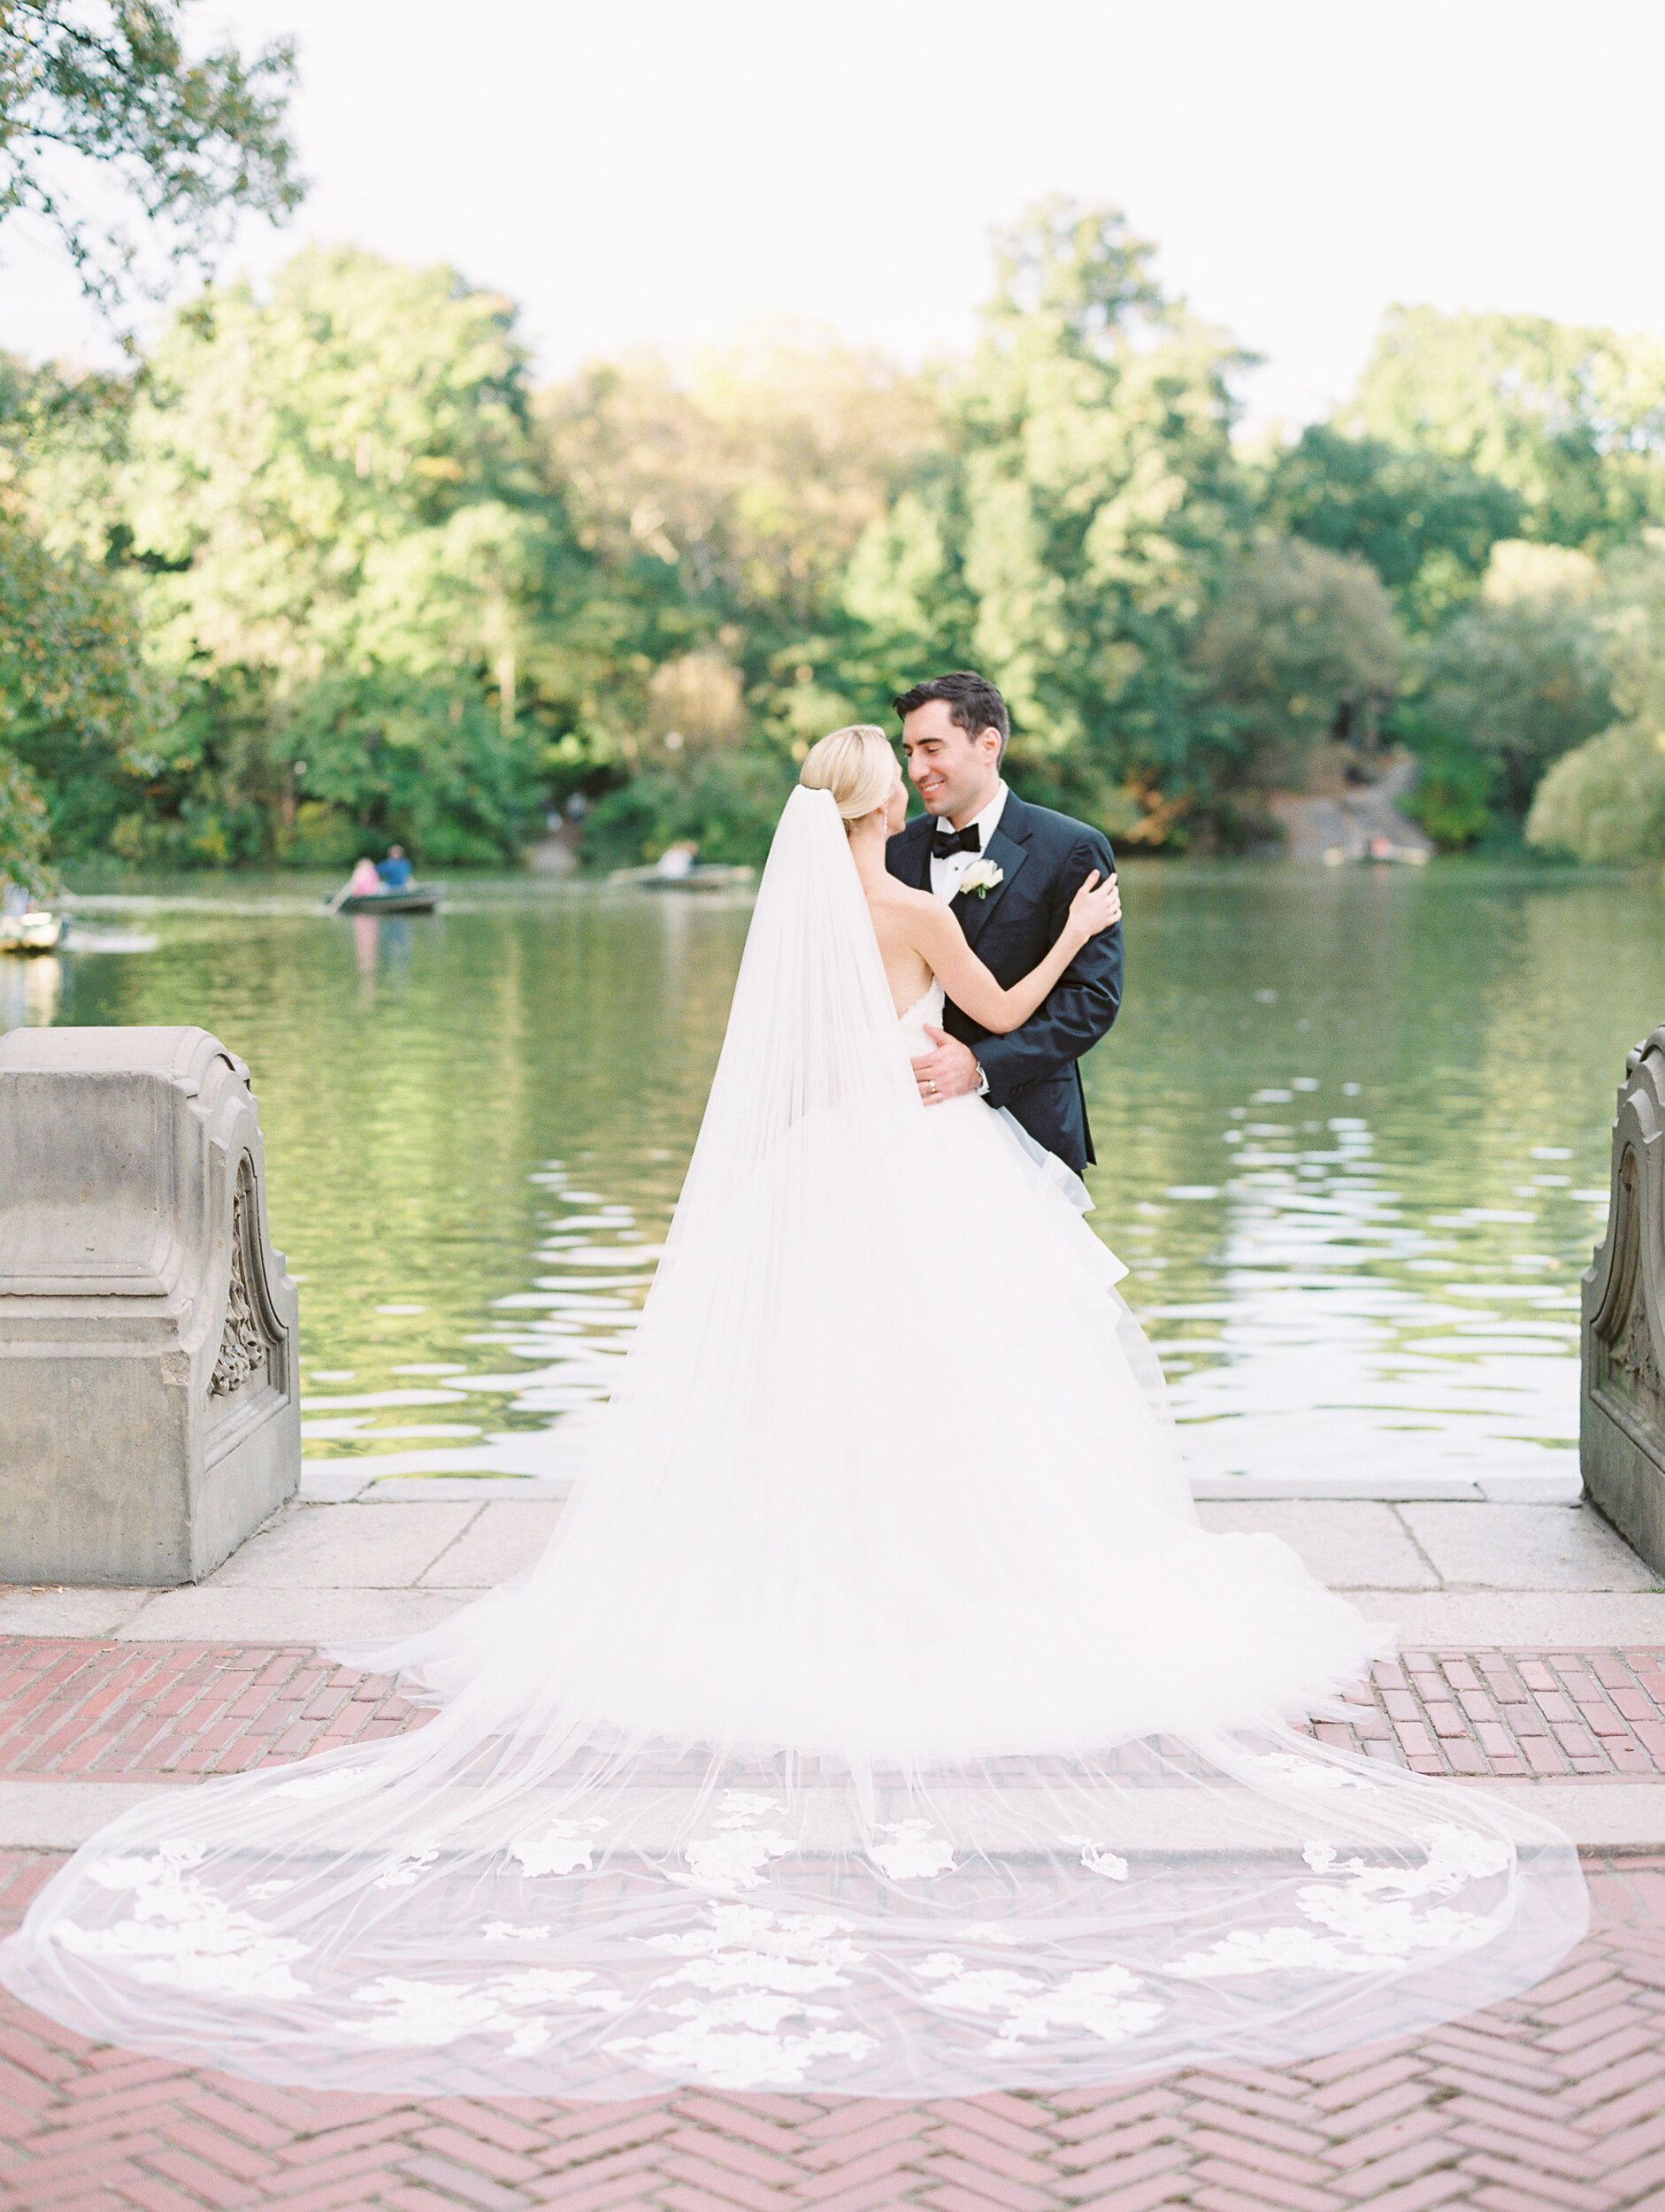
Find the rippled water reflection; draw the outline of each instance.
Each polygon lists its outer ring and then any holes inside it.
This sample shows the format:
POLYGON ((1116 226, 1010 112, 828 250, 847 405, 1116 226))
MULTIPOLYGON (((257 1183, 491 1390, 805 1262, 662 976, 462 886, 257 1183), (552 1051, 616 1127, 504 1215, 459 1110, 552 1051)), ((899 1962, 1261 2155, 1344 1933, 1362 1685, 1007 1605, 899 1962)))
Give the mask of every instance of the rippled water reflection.
MULTIPOLYGON (((1130 985, 1122 1022, 1087 1068, 1099 1154, 1096 1226, 1132 1265, 1128 1288, 1164 1356, 1201 1486, 1380 1494, 1549 1494, 1576 1480, 1577 1279, 1606 1213, 1607 1125, 1626 1048, 1665 1015, 1665 906, 1658 882, 1485 866, 1327 873, 1274 866, 1133 864, 1125 871, 1130 985)), ((308 1457, 373 1464, 378 1476, 555 1471, 564 1416, 603 1394, 641 1304, 697 1125, 749 912, 745 900, 512 882, 471 883, 435 918, 324 920, 295 882, 240 880, 83 910, 76 949, 57 961, 0 962, 0 1022, 202 1023, 249 1061, 267 1138, 271 1225, 302 1287, 308 1457), (95 949, 97 934, 119 930, 127 949, 95 949)))

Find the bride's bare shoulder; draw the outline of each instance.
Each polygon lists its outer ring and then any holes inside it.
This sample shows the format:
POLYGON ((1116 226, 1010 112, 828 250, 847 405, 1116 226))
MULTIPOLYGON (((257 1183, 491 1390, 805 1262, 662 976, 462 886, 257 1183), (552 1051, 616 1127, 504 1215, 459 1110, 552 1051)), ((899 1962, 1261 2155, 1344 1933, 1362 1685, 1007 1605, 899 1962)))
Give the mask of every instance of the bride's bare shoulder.
POLYGON ((940 904, 932 895, 904 884, 887 873, 868 889, 869 903, 883 906, 892 912, 925 911, 940 904))
POLYGON ((869 891, 870 910, 882 943, 896 942, 932 958, 939 953, 945 925, 954 926, 947 910, 933 895, 886 877, 882 886, 869 891))

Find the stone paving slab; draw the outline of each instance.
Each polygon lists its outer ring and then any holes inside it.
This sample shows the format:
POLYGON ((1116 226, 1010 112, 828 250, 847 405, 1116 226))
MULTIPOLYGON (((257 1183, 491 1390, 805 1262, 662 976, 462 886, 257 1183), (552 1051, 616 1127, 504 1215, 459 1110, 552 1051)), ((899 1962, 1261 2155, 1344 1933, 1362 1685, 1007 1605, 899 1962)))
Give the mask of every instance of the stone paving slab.
POLYGON ((420 1575, 421 1586, 470 1591, 494 1586, 526 1571, 541 1554, 552 1533, 561 1509, 557 1504, 518 1502, 485 1504, 472 1519, 469 1526, 420 1575))
MULTIPOLYGON (((139 1804, 168 1794, 187 1794, 201 1782, 201 1776, 128 1782, 0 1776, 0 1848, 72 1850, 90 1840, 105 1826, 139 1804)), ((1604 1840, 1613 1840, 1607 1832, 1611 1824, 1598 1824, 1604 1840)), ((1612 1801, 1613 1793, 1607 1793, 1603 1803, 1612 1801)))
POLYGON ((137 1617, 153 1593, 137 1588, 0 1586, 0 1637, 96 1636, 119 1633, 137 1617))
POLYGON ((1659 1587, 1660 1578, 1592 1509, 1501 1502, 1475 1503, 1411 1502, 1397 1508, 1398 1516, 1435 1569, 1439 1582, 1448 1587, 1584 1591, 1645 1591, 1659 1587))
MULTIPOLYGON (((413 1589, 221 1588, 211 1581, 197 1588, 167 1591, 38 1588, 0 1590, 0 1636, 109 1636, 134 1642, 192 1640, 300 1642, 326 1646, 407 1635, 438 1621, 480 1591, 426 1584, 413 1589)), ((1347 1595, 1370 1618, 1396 1624, 1400 1643, 1446 1647, 1665 1647, 1665 1594, 1406 1591, 1343 1585, 1347 1595)))
MULTIPOLYGON (((440 1495, 289 1505, 201 1586, 168 1590, 0 1589, 0 1635, 112 1635, 125 1640, 336 1644, 409 1635, 438 1622, 452 1606, 533 1564, 562 1510, 558 1500, 448 1480, 440 1495)), ((1234 1500, 1202 1502, 1203 1525, 1222 1530, 1265 1530, 1288 1540, 1321 1581, 1347 1593, 1372 1617, 1396 1624, 1402 1640, 1452 1647, 1665 1643, 1665 1589, 1592 1509, 1574 1505, 1393 1504, 1373 1500, 1234 1500)))
POLYGON ((1370 1618, 1395 1624, 1400 1647, 1557 1648, 1608 1647, 1665 1647, 1665 1594, 1422 1592, 1407 1594, 1351 1588, 1345 1594, 1370 1618))
POLYGON ((459 1476, 393 1476, 378 1474, 376 1469, 386 1463, 379 1458, 373 1461, 303 1460, 298 1501, 302 1503, 397 1504, 414 1502, 480 1502, 483 1496, 509 1503, 565 1500, 572 1493, 571 1479, 519 1475, 459 1476))
MULTIPOLYGON (((1464 1779, 1458 1785, 1552 1823, 1583 1852, 1606 1849, 1656 1851, 1665 1831, 1665 1781, 1635 1782, 1604 1778, 1590 1784, 1561 1778, 1527 1781, 1479 1778, 1464 1779)), ((71 1827, 65 1832, 80 1836, 80 1828, 71 1827)))
MULTIPOLYGON (((211 1583, 154 1594, 115 1632, 123 1640, 144 1642, 188 1640, 294 1642, 326 1647, 403 1638, 440 1624, 468 1599, 484 1593, 466 1590, 382 1589, 226 1588, 211 1583)), ((7 1625, 0 1616, 0 1634, 7 1625)))
POLYGON ((295 1586, 310 1588, 406 1587, 415 1584, 466 1531, 481 1509, 464 1503, 410 1503, 396 1513, 381 1513, 369 1525, 350 1509, 318 1509, 282 1513, 240 1547, 203 1586, 219 1590, 295 1586))
POLYGON ((1311 1573, 1331 1587, 1422 1592, 1439 1583, 1436 1570, 1401 1518, 1402 1509, 1381 1500, 1231 1502, 1201 1501, 1198 1514, 1204 1526, 1216 1532, 1270 1533, 1288 1543, 1311 1573))
POLYGON ((1591 1507, 1570 1503, 1285 1501, 1200 1502, 1199 1518, 1209 1530, 1266 1531, 1286 1541, 1316 1578, 1337 1589, 1446 1593, 1523 1592, 1637 1594, 1659 1591, 1662 1582, 1591 1507))
MULTIPOLYGON (((274 2089, 89 2043, 6 1998, 0 2010, 0 2135, 8 2146, 4 2201, 27 2212, 219 2212, 272 2205, 295 2212, 528 2212, 549 2204, 573 2212, 636 2207, 649 2212, 879 2212, 904 2205, 943 2212, 1145 2212, 1180 2205, 1202 2212, 1665 2212, 1665 1858, 1592 1863, 1592 1936, 1536 1991, 1421 2037, 1256 2073, 1190 2070, 1113 2090, 921 2101, 733 2095, 684 2089, 625 2105, 384 2098, 274 2089)), ((0 1854, 0 1924, 10 1926, 58 1862, 46 1854, 0 1854)))
MULTIPOLYGON (((1555 1825, 1579 1850, 1653 1851, 1665 1832, 1665 1781, 1586 1784, 1562 1779, 1516 1781, 1480 1778, 1459 1780, 1450 1786, 1477 1792, 1555 1825)), ((0 1777, 0 1848, 61 1851, 77 1849, 134 1805, 162 1796, 188 1796, 207 1778, 200 1776, 136 1782, 0 1777)), ((1184 1805, 1164 1806, 1150 1793, 1141 1792, 1124 1824, 1122 1841, 1142 1850, 1185 1851, 1193 1838, 1189 1815, 1184 1805)))

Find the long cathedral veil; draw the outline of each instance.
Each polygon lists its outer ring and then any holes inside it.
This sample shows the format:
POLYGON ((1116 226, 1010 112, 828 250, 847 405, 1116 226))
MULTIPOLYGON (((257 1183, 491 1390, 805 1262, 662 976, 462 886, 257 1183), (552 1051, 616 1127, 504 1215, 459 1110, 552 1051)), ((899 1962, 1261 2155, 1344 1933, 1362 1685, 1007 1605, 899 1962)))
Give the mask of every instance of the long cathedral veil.
POLYGON ((675 2081, 896 2096, 1099 2084, 1189 2062, 1264 2064, 1408 2032, 1529 1986, 1583 1931, 1584 1892, 1567 1839, 1528 1814, 1317 1744, 1288 1724, 1361 1669, 1381 1637, 1271 1541, 1199 1531, 1147 1355, 1089 1233, 982 1109, 927 1115, 918 1102, 856 873, 831 797, 800 790, 786 807, 758 895, 717 1075, 667 1248, 617 1391, 589 1436, 585 1474, 540 1565, 426 1636, 377 1654, 437 1701, 427 1724, 401 1738, 209 1784, 137 1808, 76 1854, 0 1954, 4 1981, 55 2019, 120 2045, 280 2082, 406 2093, 627 2098, 675 2081))

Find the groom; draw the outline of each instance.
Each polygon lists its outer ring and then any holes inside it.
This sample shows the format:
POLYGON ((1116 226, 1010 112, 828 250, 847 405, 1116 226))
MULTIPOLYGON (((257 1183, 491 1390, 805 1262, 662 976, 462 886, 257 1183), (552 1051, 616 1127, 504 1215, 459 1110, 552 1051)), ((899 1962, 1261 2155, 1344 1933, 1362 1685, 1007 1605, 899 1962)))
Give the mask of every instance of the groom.
MULTIPOLYGON (((1003 782, 999 771, 1010 730, 1008 710, 998 689, 978 674, 960 671, 917 685, 895 698, 909 775, 928 810, 889 840, 886 859, 891 874, 948 902, 972 948, 1002 986, 1009 987, 1040 961, 1062 932, 1070 898, 1092 869, 1106 879, 1116 870, 1113 851, 1101 833, 1067 816, 1023 802, 1003 782)), ((1087 942, 1033 1017, 1008 1035, 991 1035, 949 1002, 943 1030, 929 1028, 936 1048, 912 1063, 926 1104, 978 1091, 995 1108, 1007 1107, 1034 1139, 1078 1172, 1094 1158, 1078 1063, 1116 1019, 1124 972, 1120 922, 1087 942)))

